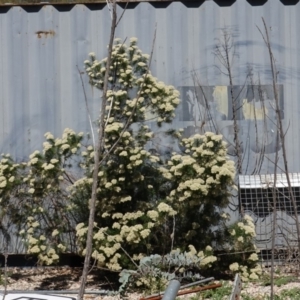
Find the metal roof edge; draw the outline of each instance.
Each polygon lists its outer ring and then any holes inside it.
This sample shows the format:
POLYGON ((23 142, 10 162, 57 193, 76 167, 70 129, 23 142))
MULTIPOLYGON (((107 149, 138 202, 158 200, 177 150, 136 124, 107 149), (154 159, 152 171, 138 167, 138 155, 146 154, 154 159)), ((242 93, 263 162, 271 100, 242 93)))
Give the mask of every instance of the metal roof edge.
MULTIPOLYGON (((96 1, 90 0, 76 0, 73 2, 49 1, 31 2, 28 0, 28 2, 19 3, 9 2, 4 3, 0 3, 0 7, 12 7, 17 6, 21 7, 26 6, 43 6, 47 5, 56 6, 73 6, 77 4, 90 5, 106 5, 106 0, 94 0, 96 1)), ((219 6, 230 6, 234 4, 238 0, 132 0, 128 1, 122 0, 117 0, 117 4, 121 4, 125 5, 126 4, 141 3, 145 2, 155 4, 160 4, 158 3, 165 4, 175 2, 180 2, 184 4, 188 7, 201 6, 205 2, 211 1, 215 2, 219 6)), ((254 6, 262 6, 269 0, 243 0, 254 6)), ((277 0, 282 3, 289 0, 277 0)), ((286 5, 291 5, 290 3, 286 5)))

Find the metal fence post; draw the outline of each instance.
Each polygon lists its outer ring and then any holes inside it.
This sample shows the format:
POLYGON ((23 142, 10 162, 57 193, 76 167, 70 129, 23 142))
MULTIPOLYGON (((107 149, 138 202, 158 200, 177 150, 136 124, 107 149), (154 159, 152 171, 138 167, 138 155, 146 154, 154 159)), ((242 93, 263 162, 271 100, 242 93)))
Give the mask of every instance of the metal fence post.
POLYGON ((230 300, 240 300, 242 287, 242 283, 240 278, 238 274, 237 275, 236 273, 234 282, 233 286, 232 291, 230 298, 230 300))
POLYGON ((180 287, 180 282, 177 280, 171 280, 166 290, 162 299, 163 300, 175 300, 177 296, 178 291, 180 287))

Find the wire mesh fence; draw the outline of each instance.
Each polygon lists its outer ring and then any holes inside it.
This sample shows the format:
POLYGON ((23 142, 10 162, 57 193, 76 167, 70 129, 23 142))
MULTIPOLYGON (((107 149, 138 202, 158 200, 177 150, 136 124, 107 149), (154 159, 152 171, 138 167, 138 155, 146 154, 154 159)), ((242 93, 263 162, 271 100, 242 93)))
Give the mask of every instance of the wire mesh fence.
POLYGON ((276 174, 276 178, 273 174, 261 175, 247 175, 239 176, 239 190, 242 212, 251 215, 254 220, 256 228, 256 245, 262 252, 262 257, 266 264, 271 260, 272 250, 274 253, 276 262, 282 264, 288 264, 292 263, 299 266, 298 240, 296 224, 296 220, 300 212, 300 173, 293 173, 289 175, 291 186, 289 186, 286 174, 276 174), (291 197, 292 193, 296 203, 296 213, 293 205, 291 197), (274 229, 275 240, 274 249, 272 249, 272 237, 274 229), (274 210, 274 202, 276 206, 274 210), (274 213, 276 215, 274 220, 274 213))

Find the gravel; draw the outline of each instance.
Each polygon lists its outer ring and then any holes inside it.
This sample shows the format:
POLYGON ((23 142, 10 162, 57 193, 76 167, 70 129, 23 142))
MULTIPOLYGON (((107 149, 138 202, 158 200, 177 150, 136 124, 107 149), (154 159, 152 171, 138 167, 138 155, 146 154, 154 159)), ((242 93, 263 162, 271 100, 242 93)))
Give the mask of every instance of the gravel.
MULTIPOLYGON (((57 267, 37 267, 35 268, 8 268, 7 289, 8 291, 19 290, 23 290, 27 291, 32 290, 79 290, 79 282, 81 274, 81 268, 57 267)), ((247 294, 257 298, 258 299, 263 299, 263 296, 270 295, 270 286, 263 286, 258 283, 248 283, 243 286, 242 294, 247 294)), ((108 279, 106 277, 100 278, 95 275, 98 272, 94 272, 94 274, 90 274, 88 278, 86 290, 93 290, 97 291, 105 289, 108 289, 109 283, 108 279)), ((299 287, 299 282, 291 282, 279 287, 275 286, 274 288, 276 295, 285 289, 290 289, 295 287, 299 287)), ((118 296, 99 296, 91 294, 85 295, 85 299, 107 300, 122 299, 118 296)), ((134 293, 128 296, 128 300, 137 300, 141 298, 141 294, 134 293)), ((2 268, 0 272, 2 281, 4 281, 4 269, 2 268)), ((183 299, 188 299, 194 295, 192 294, 190 296, 186 295, 179 298, 183 299)), ((76 298, 77 294, 69 294, 69 296, 76 298)), ((0 285, 0 289, 4 290, 4 285, 0 285)))

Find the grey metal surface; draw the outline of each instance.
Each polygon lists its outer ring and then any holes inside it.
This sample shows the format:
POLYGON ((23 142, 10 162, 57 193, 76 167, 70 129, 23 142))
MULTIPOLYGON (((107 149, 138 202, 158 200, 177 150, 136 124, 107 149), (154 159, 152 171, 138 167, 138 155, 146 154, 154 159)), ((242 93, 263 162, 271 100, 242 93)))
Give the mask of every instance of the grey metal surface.
MULTIPOLYGON (((180 2, 173 2, 166 6, 156 5, 144 2, 127 9, 117 29, 116 36, 125 40, 134 36, 138 38, 140 48, 146 53, 150 53, 153 45, 154 54, 151 70, 159 79, 175 86, 181 91, 183 103, 178 109, 176 118, 172 126, 176 128, 184 128, 186 135, 213 129, 212 122, 203 118, 203 96, 199 91, 201 85, 212 111, 212 118, 219 132, 225 136, 230 146, 233 142, 233 123, 230 116, 231 103, 229 94, 229 81, 215 53, 216 47, 227 33, 232 40, 231 54, 235 54, 232 60, 233 87, 239 98, 241 109, 238 122, 241 128, 240 137, 243 144, 243 174, 273 174, 275 152, 274 99, 268 53, 257 26, 262 29, 262 16, 270 29, 270 37, 278 72, 280 103, 283 114, 282 120, 286 133, 286 142, 290 173, 300 173, 300 161, 299 157, 300 139, 299 135, 300 95, 299 81, 300 77, 300 47, 299 29, 300 4, 285 6, 278 0, 268 1, 262 6, 252 6, 245 0, 239 0, 229 7, 220 7, 213 1, 205 1, 200 7, 188 7, 180 2), (266 98, 263 102, 268 111, 268 116, 262 121, 253 122, 253 110, 259 115, 262 109, 255 97, 259 83, 266 98), (157 27, 155 45, 151 44, 157 27), (261 148, 265 149, 261 160, 261 148)), ((40 7, 22 7, 0 8, 0 152, 9 153, 19 161, 25 159, 33 151, 42 147, 44 133, 49 131, 58 137, 67 126, 77 131, 90 132, 83 91, 77 67, 83 71, 83 62, 93 50, 99 59, 105 57, 110 25, 110 13, 105 5, 94 5, 56 6, 47 5, 40 7)), ((170 142, 163 132, 167 127, 160 129, 151 124, 155 132, 155 139, 150 146, 163 155, 179 149, 179 145, 170 142)), ((101 93, 88 85, 88 77, 82 74, 93 121, 97 120, 101 93)), ((118 6, 119 16, 123 10, 118 6)))
POLYGON ((162 300, 175 300, 177 296, 178 291, 180 287, 180 282, 177 280, 171 280, 163 296, 162 300))
MULTIPOLYGON (((247 98, 252 86, 245 78, 250 67, 253 74, 253 86, 259 81, 271 99, 271 75, 267 52, 257 26, 262 27, 261 16, 271 28, 270 34, 279 74, 284 112, 283 125, 288 128, 287 139, 290 172, 298 172, 300 168, 298 156, 299 141, 299 94, 298 90, 299 70, 299 55, 297 31, 298 26, 297 15, 300 5, 285 6, 279 1, 268 1, 264 6, 251 6, 246 0, 237 1, 230 7, 220 7, 212 1, 206 1, 199 7, 190 8, 179 2, 174 2, 163 8, 157 8, 149 3, 140 3, 133 9, 127 9, 118 27, 116 36, 123 39, 135 36, 139 38, 139 45, 144 52, 151 53, 154 32, 157 27, 153 62, 151 68, 153 73, 162 80, 179 88, 182 92, 182 98, 185 105, 196 84, 192 74, 196 74, 212 104, 216 104, 216 97, 223 97, 229 110, 230 106, 228 77, 218 70, 220 66, 214 52, 215 47, 222 38, 224 30, 233 38, 233 49, 236 54, 232 62, 233 84, 238 92, 241 88, 241 101, 247 98)), ((39 8, 11 7, 7 12, 3 11, 0 15, 0 68, 0 152, 10 152, 15 159, 22 160, 32 151, 41 147, 44 132, 50 131, 59 136, 65 127, 70 127, 77 131, 90 131, 85 108, 83 92, 77 67, 83 71, 83 62, 87 57, 89 52, 94 51, 100 59, 105 56, 110 24, 110 15, 106 6, 93 6, 92 9, 82 5, 56 7, 46 5, 39 8)), ((253 171, 266 174, 273 170, 273 163, 265 158, 259 169, 254 166, 258 155, 253 149, 254 137, 256 137, 255 126, 251 116, 241 117, 240 123, 244 152, 243 172, 250 175, 253 171)), ((174 127, 187 128, 188 133, 212 128, 208 123, 201 127, 202 121, 200 115, 196 115, 196 130, 191 108, 187 105, 179 108, 174 127)), ((220 132, 224 134, 230 143, 233 139, 232 134, 232 122, 229 115, 224 116, 224 109, 218 108, 212 111, 220 132)), ((99 92, 88 85, 87 77, 83 75, 89 104, 93 115, 93 120, 97 119, 99 104, 99 92)), ((266 155, 274 158, 274 137, 272 123, 268 118, 268 134, 261 137, 263 126, 259 124, 259 138, 272 148, 266 155)), ((158 129, 153 126, 157 133, 157 142, 155 146, 161 152, 172 150, 170 145, 159 146, 161 138, 158 129)), ((272 105, 272 99, 267 100, 266 105, 272 105)), ((245 110, 254 103, 249 103, 245 110)), ((119 16, 122 10, 119 6, 119 16)))
POLYGON ((8 292, 4 294, 0 294, 0 299, 3 300, 34 300, 75 300, 75 298, 74 297, 70 297, 57 295, 50 295, 52 294, 46 292, 42 294, 43 293, 31 293, 25 292, 17 293, 9 291, 10 292, 8 292))
MULTIPOLYGON (((208 277, 210 278, 205 278, 201 280, 196 281, 189 284, 186 284, 179 287, 179 290, 185 289, 189 287, 191 287, 202 284, 208 282, 213 281, 214 279, 214 277, 208 277)), ((145 299, 145 300, 152 298, 156 296, 164 295, 164 292, 159 293, 153 294, 151 295, 143 298, 145 299)))
POLYGON ((240 277, 238 273, 237 275, 236 273, 233 285, 231 294, 229 300, 240 300, 241 298, 242 282, 240 277))

